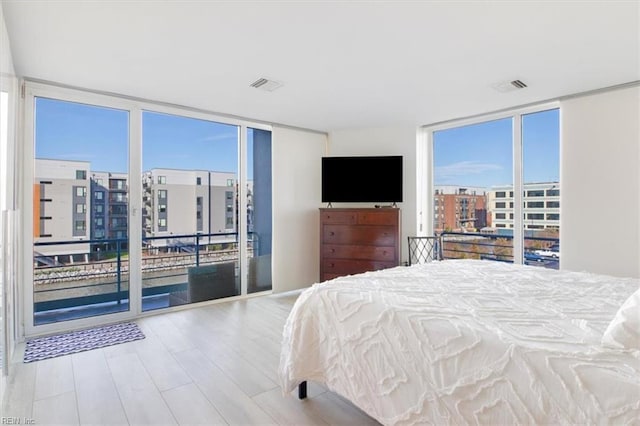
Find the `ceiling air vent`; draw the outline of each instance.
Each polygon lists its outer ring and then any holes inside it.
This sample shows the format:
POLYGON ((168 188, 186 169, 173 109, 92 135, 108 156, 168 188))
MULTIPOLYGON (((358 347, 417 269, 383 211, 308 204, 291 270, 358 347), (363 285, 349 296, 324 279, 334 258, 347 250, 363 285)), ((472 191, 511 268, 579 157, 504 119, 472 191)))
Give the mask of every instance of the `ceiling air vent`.
POLYGON ((528 87, 522 80, 516 79, 517 80, 499 82, 491 85, 491 87, 497 91, 504 93, 521 89, 528 87))
POLYGON ((277 89, 282 86, 282 83, 264 78, 261 78, 250 84, 250 87, 253 87, 262 90, 271 92, 277 89))

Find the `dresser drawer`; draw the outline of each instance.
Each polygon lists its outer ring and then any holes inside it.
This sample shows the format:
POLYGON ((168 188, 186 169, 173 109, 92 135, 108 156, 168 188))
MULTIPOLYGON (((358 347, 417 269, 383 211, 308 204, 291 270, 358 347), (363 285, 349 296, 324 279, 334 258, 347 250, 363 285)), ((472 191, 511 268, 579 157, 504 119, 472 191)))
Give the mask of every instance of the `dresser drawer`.
POLYGON ((328 259, 325 259, 322 267, 321 276, 330 275, 352 275, 368 271, 384 269, 397 266, 394 262, 373 261, 365 260, 328 259))
POLYGON ((394 246, 370 246, 348 245, 338 245, 324 244, 322 247, 322 257, 325 259, 357 259, 379 261, 395 261, 396 257, 395 248, 394 246))
POLYGON ((376 211, 359 212, 357 216, 357 223, 361 225, 382 225, 397 226, 399 219, 398 211, 395 209, 380 209, 376 211))
POLYGON ((361 245, 396 246, 396 240, 397 230, 392 226, 383 226, 363 225, 359 226, 339 225, 324 225, 321 236, 323 244, 340 244, 361 245))
POLYGON ((358 215, 354 212, 334 211, 322 211, 321 214, 321 223, 336 224, 356 224, 358 219, 358 215))

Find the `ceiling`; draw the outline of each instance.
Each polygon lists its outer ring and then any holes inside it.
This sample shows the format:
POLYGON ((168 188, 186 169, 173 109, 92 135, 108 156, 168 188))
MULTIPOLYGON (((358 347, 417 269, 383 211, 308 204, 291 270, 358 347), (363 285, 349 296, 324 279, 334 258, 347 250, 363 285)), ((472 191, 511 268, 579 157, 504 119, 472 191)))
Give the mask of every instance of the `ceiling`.
POLYGON ((2 2, 16 73, 25 77, 192 107, 259 120, 324 131, 351 128, 428 124, 640 80, 640 3, 636 1, 515 1, 507 2, 451 1, 408 2, 306 1, 7 1, 2 2), (248 86, 262 76, 284 84, 272 93, 248 86), (492 84, 521 79, 529 87, 504 93, 493 89, 492 84))

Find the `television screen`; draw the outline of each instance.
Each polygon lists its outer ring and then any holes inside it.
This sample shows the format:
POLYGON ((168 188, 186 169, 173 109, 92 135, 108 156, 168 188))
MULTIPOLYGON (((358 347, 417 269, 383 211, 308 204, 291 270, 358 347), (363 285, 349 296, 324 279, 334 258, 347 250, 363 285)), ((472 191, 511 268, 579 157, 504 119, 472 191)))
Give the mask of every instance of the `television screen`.
POLYGON ((402 202, 403 186, 403 156, 362 156, 358 157, 322 157, 322 202, 402 202))

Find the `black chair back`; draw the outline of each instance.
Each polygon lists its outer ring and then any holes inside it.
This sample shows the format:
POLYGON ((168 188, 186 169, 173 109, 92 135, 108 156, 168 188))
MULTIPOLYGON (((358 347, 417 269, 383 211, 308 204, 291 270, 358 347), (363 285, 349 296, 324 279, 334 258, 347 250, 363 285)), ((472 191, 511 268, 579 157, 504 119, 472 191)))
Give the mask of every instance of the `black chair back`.
POLYGON ((441 250, 440 237, 430 236, 428 237, 408 237, 409 257, 409 265, 420 264, 442 259, 441 250))

